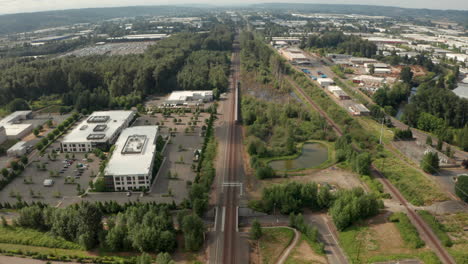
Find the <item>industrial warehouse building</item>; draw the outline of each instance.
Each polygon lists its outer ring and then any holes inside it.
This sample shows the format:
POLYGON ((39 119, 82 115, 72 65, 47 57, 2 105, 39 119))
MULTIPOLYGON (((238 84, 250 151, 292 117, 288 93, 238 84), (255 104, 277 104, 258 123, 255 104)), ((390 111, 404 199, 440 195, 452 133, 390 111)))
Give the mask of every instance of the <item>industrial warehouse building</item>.
POLYGON ((22 120, 30 119, 32 115, 32 111, 17 111, 7 116, 0 121, 0 144, 9 139, 20 139, 31 133, 33 129, 33 124, 28 124, 22 123, 22 120))
POLYGON ((349 107, 349 111, 355 116, 365 116, 370 115, 370 113, 369 109, 362 104, 356 104, 349 107))
POLYGON ((317 81, 323 89, 324 88, 325 88, 329 86, 334 84, 334 80, 330 78, 318 78, 317 81))
POLYGON ((306 57, 302 51, 302 50, 295 48, 288 48, 286 49, 282 49, 279 51, 281 55, 293 64, 310 64, 310 60, 306 57))
POLYGON ((135 111, 101 111, 97 112, 93 112, 87 119, 83 121, 68 134, 65 137, 61 143, 62 152, 89 152, 96 148, 106 149, 115 142, 118 136, 123 129, 129 126, 132 121, 134 120, 136 113, 135 111))
POLYGON ((24 141, 19 141, 7 150, 7 156, 10 157, 19 157, 27 153, 28 144, 24 141))
POLYGON ((345 92, 343 91, 341 87, 337 86, 328 86, 327 89, 336 97, 341 100, 347 100, 351 99, 349 95, 345 92))
POLYGON ((213 99, 213 91, 209 90, 204 90, 206 91, 176 91, 172 92, 166 100, 164 105, 171 106, 184 106, 197 105, 212 101, 213 99))
POLYGON ((158 130, 158 126, 135 126, 123 130, 115 145, 115 149, 104 171, 104 178, 107 188, 117 191, 139 190, 149 188, 151 183, 154 160, 156 152, 156 141, 158 130))

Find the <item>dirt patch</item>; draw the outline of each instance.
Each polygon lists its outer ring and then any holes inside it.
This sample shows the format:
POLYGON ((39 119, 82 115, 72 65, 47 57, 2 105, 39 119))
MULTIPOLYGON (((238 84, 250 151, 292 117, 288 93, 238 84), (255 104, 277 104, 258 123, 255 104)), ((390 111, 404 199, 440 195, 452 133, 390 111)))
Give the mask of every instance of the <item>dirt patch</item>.
POLYGON ((424 76, 428 73, 427 72, 424 68, 424 67, 417 65, 409 65, 407 66, 392 66, 392 76, 394 77, 398 77, 401 71, 404 67, 410 67, 412 72, 413 72, 414 76, 424 76))
POLYGON ((302 239, 301 240, 287 260, 286 263, 290 263, 291 262, 296 264, 309 263, 324 264, 328 263, 328 262, 325 256, 321 256, 315 253, 306 240, 302 239))
POLYGON ((398 254, 411 254, 414 250, 404 247, 404 242, 401 237, 400 233, 395 224, 387 221, 385 214, 381 214, 376 217, 372 219, 369 230, 370 240, 376 245, 375 247, 371 246, 367 248, 369 255, 398 254))
POLYGON ((286 178, 279 178, 264 182, 264 185, 269 185, 281 183, 285 183, 291 181, 303 183, 314 182, 321 183, 325 182, 333 186, 345 189, 349 189, 359 187, 365 188, 365 187, 358 177, 358 175, 352 172, 338 168, 338 167, 333 166, 323 170, 309 170, 300 172, 301 175, 290 176, 286 178))

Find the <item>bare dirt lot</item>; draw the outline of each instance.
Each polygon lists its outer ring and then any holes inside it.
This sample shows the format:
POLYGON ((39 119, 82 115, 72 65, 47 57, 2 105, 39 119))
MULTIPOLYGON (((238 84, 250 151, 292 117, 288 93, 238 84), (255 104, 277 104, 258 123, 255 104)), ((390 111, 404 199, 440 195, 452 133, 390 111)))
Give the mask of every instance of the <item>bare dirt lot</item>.
POLYGON ((295 182, 307 183, 310 182, 323 183, 327 183, 338 188, 349 189, 357 187, 361 187, 365 189, 366 187, 360 180, 357 174, 337 167, 333 166, 323 170, 311 170, 301 171, 300 175, 294 176, 289 176, 286 178, 274 178, 276 179, 257 181, 254 188, 247 189, 250 196, 259 199, 261 194, 261 190, 265 187, 280 183, 295 182))

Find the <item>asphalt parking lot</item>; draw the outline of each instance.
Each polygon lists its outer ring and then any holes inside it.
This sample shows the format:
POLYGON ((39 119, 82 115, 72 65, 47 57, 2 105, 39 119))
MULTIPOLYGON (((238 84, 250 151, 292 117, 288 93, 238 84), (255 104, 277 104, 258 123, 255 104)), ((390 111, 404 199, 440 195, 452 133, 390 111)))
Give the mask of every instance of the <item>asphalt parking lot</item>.
POLYGON ((52 151, 59 149, 62 136, 48 148, 46 154, 41 157, 37 156, 25 170, 25 171, 0 192, 0 200, 13 203, 18 200, 17 196, 26 202, 39 201, 53 205, 66 205, 84 200, 91 201, 104 201, 113 200, 123 203, 136 200, 145 201, 170 202, 174 201, 178 203, 188 197, 188 186, 194 181, 196 174, 193 170, 197 163, 194 159, 194 151, 201 148, 204 139, 201 135, 203 125, 209 117, 209 113, 200 113, 197 119, 192 113, 180 114, 164 118, 162 114, 144 115, 138 118, 132 126, 160 125, 159 133, 163 136, 172 135, 170 141, 167 145, 164 154, 165 160, 158 174, 158 178, 154 180, 149 193, 142 197, 139 193, 134 193, 129 196, 124 192, 89 193, 83 197, 78 197, 77 184, 83 189, 88 188, 90 180, 95 179, 90 175, 98 175, 100 159, 89 153, 90 162, 84 160, 85 153, 58 153, 56 160, 50 160, 49 155, 52 151), (86 166, 81 175, 77 177, 78 169, 76 165, 81 163, 86 166), (45 179, 55 180, 53 186, 49 187, 42 186, 45 179), (65 169, 67 159, 74 159, 76 160, 65 169), (65 183, 67 178, 74 181, 73 184, 65 183), (45 165, 45 170, 41 168, 45 165))
POLYGON ((91 179, 92 174, 96 175, 99 169, 100 159, 91 154, 87 157, 91 160, 83 161, 85 153, 68 154, 68 159, 75 159, 71 165, 66 168, 67 163, 63 163, 66 159, 66 153, 59 153, 54 161, 49 159, 48 155, 54 149, 60 148, 59 142, 54 142, 47 150, 47 154, 35 158, 25 170, 0 192, 0 200, 12 203, 18 201, 17 194, 24 201, 29 203, 34 201, 39 202, 39 201, 53 205, 58 204, 65 197, 76 197, 78 193, 77 188, 78 184, 83 188, 87 188, 91 179), (43 183, 45 179, 52 179, 55 183, 50 187, 45 187, 43 183), (77 164, 83 164, 83 173, 78 176, 77 164), (65 182, 67 178, 70 183, 66 184, 65 182), (45 169, 41 168, 45 165, 45 169))

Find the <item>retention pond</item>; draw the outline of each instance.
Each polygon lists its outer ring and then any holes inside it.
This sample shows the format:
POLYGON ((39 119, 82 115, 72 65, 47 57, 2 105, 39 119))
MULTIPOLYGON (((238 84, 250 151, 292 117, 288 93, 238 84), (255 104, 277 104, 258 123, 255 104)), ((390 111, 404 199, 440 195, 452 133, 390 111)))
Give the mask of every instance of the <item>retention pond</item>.
POLYGON ((322 144, 318 143, 305 143, 302 148, 302 153, 298 157, 294 159, 290 159, 276 160, 269 162, 269 166, 278 171, 288 171, 304 169, 311 168, 318 166, 328 160, 328 148, 322 144))

